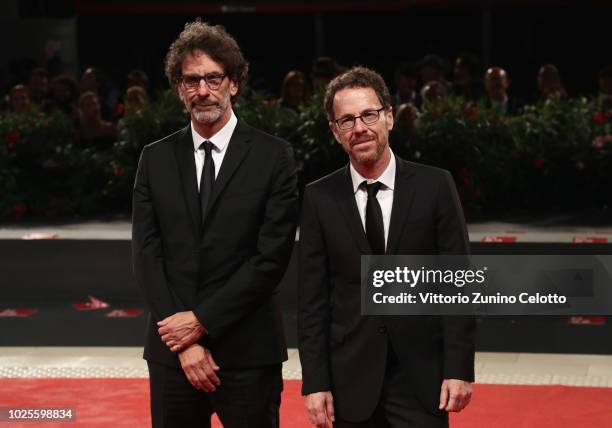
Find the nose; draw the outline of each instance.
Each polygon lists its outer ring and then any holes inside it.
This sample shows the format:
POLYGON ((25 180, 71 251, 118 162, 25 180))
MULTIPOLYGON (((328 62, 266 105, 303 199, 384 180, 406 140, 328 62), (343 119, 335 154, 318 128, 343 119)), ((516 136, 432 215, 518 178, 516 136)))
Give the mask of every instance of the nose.
POLYGON ((207 83, 203 80, 205 79, 200 79, 197 91, 198 96, 205 96, 209 94, 209 89, 207 83))
POLYGON ((359 133, 363 132, 367 130, 367 127, 363 121, 364 120, 360 117, 355 120, 355 124, 353 130, 353 132, 359 133))

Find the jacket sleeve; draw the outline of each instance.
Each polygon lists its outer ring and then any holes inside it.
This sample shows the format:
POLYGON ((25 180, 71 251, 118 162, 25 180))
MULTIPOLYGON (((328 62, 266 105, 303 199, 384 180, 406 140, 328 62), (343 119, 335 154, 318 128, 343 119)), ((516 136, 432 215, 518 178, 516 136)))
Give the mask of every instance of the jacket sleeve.
POLYGON ((145 146, 140 158, 133 191, 132 222, 132 255, 133 269, 138 286, 143 290, 146 302, 151 312, 158 321, 184 309, 183 305, 168 284, 164 269, 163 258, 163 250, 158 221, 156 217, 149 180, 148 161, 148 153, 149 149, 145 146))
POLYGON ((274 179, 265 208, 264 218, 257 235, 256 253, 240 266, 236 271, 211 299, 204 300, 194 310, 194 314, 207 331, 209 339, 214 340, 223 336, 230 328, 272 295, 286 270, 294 243, 297 218, 297 177, 291 147, 287 144, 285 149, 278 152, 273 174, 274 179))
POLYGON ((326 248, 320 224, 314 207, 311 200, 311 189, 307 188, 304 195, 300 229, 299 256, 298 332, 299 352, 302 369, 302 394, 306 395, 315 392, 331 390, 329 359, 329 329, 330 325, 329 278, 326 248))
MULTIPOLYGON (((458 379, 468 381, 474 381, 475 319, 471 316, 444 316, 442 321, 444 332, 444 353, 443 378, 448 379, 458 379)), ((470 255, 469 238, 461 205, 451 174, 445 171, 438 190, 437 217, 438 253, 443 254, 470 255)))

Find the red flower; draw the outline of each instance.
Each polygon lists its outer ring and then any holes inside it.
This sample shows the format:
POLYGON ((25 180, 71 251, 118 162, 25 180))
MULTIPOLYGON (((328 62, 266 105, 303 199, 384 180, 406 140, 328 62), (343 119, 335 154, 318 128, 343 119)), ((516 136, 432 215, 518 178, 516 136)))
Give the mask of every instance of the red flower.
POLYGON ((23 202, 18 202, 14 204, 13 209, 14 218, 18 220, 24 217, 27 211, 27 207, 25 203, 23 202))
POLYGON ((605 124, 607 120, 607 117, 599 112, 595 112, 593 115, 593 118, 596 123, 601 124, 605 124))
POLYGON ((13 131, 8 134, 5 138, 5 142, 9 150, 14 150, 16 146, 21 140, 21 135, 19 131, 13 131))
POLYGON ((472 122, 476 122, 477 118, 477 109, 475 106, 471 105, 466 108, 466 115, 472 122))
POLYGON ((114 110, 114 116, 117 118, 123 117, 125 113, 125 107, 123 103, 117 103, 114 110))
POLYGON ((546 162, 546 160, 541 156, 537 156, 533 161, 533 167, 536 169, 538 169, 542 167, 546 162))
POLYGON ((112 174, 117 177, 119 177, 123 175, 125 171, 123 167, 121 165, 113 164, 112 167, 112 174))

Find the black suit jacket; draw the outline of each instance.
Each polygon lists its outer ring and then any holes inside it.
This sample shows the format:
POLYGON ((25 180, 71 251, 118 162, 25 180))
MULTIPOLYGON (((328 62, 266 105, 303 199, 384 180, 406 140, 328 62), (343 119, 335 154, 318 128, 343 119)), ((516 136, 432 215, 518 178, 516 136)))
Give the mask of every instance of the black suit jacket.
POLYGON ((208 332, 202 342, 211 349, 216 362, 223 368, 251 367, 279 363, 287 358, 281 312, 275 298, 277 286, 285 271, 294 241, 297 218, 297 181, 292 153, 287 143, 253 128, 239 120, 232 136, 215 182, 205 221, 201 223, 193 145, 190 126, 145 147, 141 154, 133 195, 133 227, 132 244, 133 266, 137 282, 143 290, 150 311, 144 355, 146 359, 164 364, 179 365, 178 356, 169 351, 158 336, 156 322, 179 311, 192 310, 208 332))
MULTIPOLYGON (((474 321, 470 318, 451 317, 399 316, 378 317, 360 315, 360 255, 372 253, 357 210, 348 164, 343 168, 307 186, 304 198, 300 232, 299 327, 299 347, 303 379, 302 394, 328 390, 333 391, 336 414, 344 420, 357 421, 369 418, 378 402, 385 375, 388 342, 390 341, 402 367, 410 371, 411 384, 406 384, 406 393, 416 395, 430 412, 437 412, 441 383, 444 377, 472 381, 474 377, 474 321)), ((386 254, 469 254, 469 243, 464 218, 451 176, 447 171, 397 159, 394 195, 386 254)))

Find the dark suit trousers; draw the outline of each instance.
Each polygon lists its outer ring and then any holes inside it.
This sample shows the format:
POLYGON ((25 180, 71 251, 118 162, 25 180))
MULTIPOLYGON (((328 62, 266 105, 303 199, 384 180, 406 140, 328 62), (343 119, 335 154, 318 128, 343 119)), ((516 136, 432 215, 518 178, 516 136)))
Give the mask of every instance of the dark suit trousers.
POLYGON ((362 422, 351 422, 335 419, 334 428, 448 428, 448 416, 445 411, 438 414, 433 414, 426 410, 412 391, 408 374, 400 365, 390 343, 388 347, 388 356, 385 371, 385 379, 380 399, 375 411, 370 418, 362 422))
POLYGON ((225 428, 279 428, 279 412, 281 391, 283 387, 281 364, 259 368, 245 369, 219 370, 218 374, 221 384, 215 392, 209 393, 197 390, 191 385, 180 367, 174 367, 148 362, 150 381, 152 428, 202 428, 211 426, 210 417, 215 412, 225 428))

